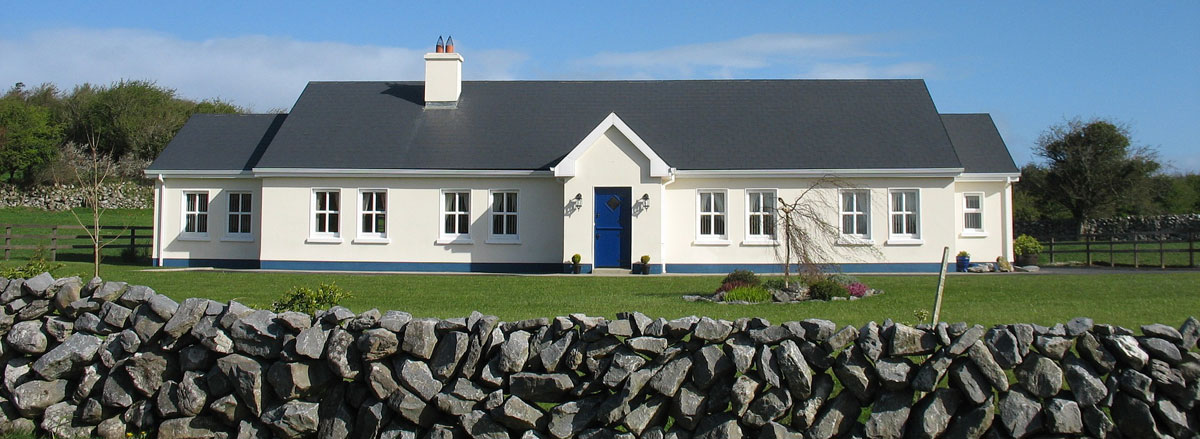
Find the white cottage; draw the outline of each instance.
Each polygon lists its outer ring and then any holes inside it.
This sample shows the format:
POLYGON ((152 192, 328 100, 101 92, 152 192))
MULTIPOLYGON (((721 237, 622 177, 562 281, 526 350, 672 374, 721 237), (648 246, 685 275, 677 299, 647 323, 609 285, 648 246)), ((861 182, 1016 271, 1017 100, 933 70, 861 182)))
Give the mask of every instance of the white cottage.
POLYGON ((831 248, 840 258, 828 262, 848 272, 925 272, 938 270, 943 247, 970 252, 976 261, 1012 256, 1012 185, 1020 174, 988 114, 938 114, 923 80, 482 81, 461 81, 462 56, 457 53, 429 53, 424 82, 310 82, 288 114, 193 116, 145 173, 156 179, 154 257, 158 266, 274 269, 469 272, 561 272, 578 253, 585 272, 604 267, 631 268, 645 254, 654 273, 724 273, 741 267, 764 273, 780 271, 777 199, 793 200, 816 183, 822 183, 807 199, 819 203, 842 234, 831 248))

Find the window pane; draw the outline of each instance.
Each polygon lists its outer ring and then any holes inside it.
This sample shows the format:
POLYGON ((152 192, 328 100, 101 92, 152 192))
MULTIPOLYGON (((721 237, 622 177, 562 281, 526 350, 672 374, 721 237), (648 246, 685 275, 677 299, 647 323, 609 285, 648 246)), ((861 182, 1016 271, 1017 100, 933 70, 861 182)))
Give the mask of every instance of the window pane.
POLYGON ((763 198, 761 193, 752 193, 750 196, 750 212, 762 212, 762 198, 763 198))
POLYGON ((458 210, 461 212, 469 212, 469 193, 459 193, 458 196, 458 210))
POLYGON ((368 192, 364 192, 362 195, 362 210, 367 211, 374 210, 373 203, 373 198, 372 194, 368 192))
POLYGON ((458 220, 458 228, 457 233, 464 234, 468 233, 469 216, 465 214, 457 214, 458 220))
POLYGON ((337 192, 330 192, 329 195, 330 200, 329 201, 330 210, 335 211, 339 210, 339 202, 340 194, 337 192))
POLYGON ((492 212, 504 212, 503 200, 504 202, 504 194, 500 193, 492 193, 492 212))
POLYGON ((709 215, 705 215, 701 217, 700 229, 701 227, 700 234, 703 235, 712 235, 712 217, 709 215))
POLYGON ((241 222, 240 233, 251 233, 251 215, 241 215, 240 222, 241 222))
POLYGON ((966 198, 966 207, 969 209, 980 209, 980 196, 968 195, 966 198))
POLYGON ((750 235, 762 235, 761 228, 762 218, 758 215, 752 215, 750 218, 750 235))
POLYGON ((845 234, 855 234, 855 224, 853 215, 842 215, 842 232, 845 234))
POLYGON ((859 212, 864 213, 868 211, 869 200, 869 196, 864 193, 855 195, 856 208, 857 207, 856 211, 859 212))
POLYGON ((493 215, 492 227, 493 227, 492 234, 504 234, 504 215, 493 215))
POLYGON ((506 206, 507 212, 513 213, 517 212, 517 193, 505 193, 506 202, 506 206))
POLYGON ((725 217, 722 215, 714 215, 714 234, 719 235, 725 235, 725 217))
POLYGON ((855 197, 853 193, 843 193, 842 196, 843 204, 842 210, 845 212, 849 212, 854 211, 855 205, 855 197))
POLYGON ((444 196, 445 200, 444 209, 446 212, 450 212, 454 211, 455 203, 455 193, 445 193, 444 196))
POLYGON ((185 197, 186 202, 186 206, 185 210, 193 213, 196 209, 196 194, 186 194, 185 197))
POLYGON ((194 214, 186 215, 184 231, 190 233, 196 232, 196 225, 195 223, 196 219, 194 214))
POLYGON ((906 233, 911 234, 915 234, 917 229, 916 224, 916 215, 906 215, 906 233))
POLYGON ((904 233, 903 229, 904 221, 904 215, 900 214, 896 214, 892 216, 892 234, 900 234, 904 233))
POLYGON ((327 210, 327 192, 318 192, 316 195, 316 209, 322 211, 327 210))
POLYGON ((252 212, 252 196, 249 194, 242 194, 241 198, 242 207, 241 212, 252 212))
POLYGON ((235 214, 230 214, 232 215, 228 215, 228 220, 227 233, 239 233, 239 215, 235 214))
POLYGON ((517 217, 514 215, 509 215, 507 219, 505 233, 512 235, 517 235, 517 217))
POLYGON ((322 233, 327 232, 326 221, 326 214, 322 213, 318 213, 316 216, 316 231, 322 233))
POLYGON ((724 197, 725 193, 713 193, 714 207, 714 212, 725 212, 724 197))
POLYGON ((967 213, 965 219, 965 227, 969 229, 982 229, 982 213, 967 213))
POLYGON ((374 231, 372 227, 374 223, 373 220, 372 215, 364 214, 362 217, 362 226, 363 232, 368 233, 373 233, 374 231))
POLYGON ((375 228, 375 233, 386 233, 386 214, 379 214, 375 216, 376 223, 375 228))
POLYGON ((701 208, 701 212, 712 212, 712 193, 701 193, 701 200, 700 204, 701 208))
POLYGON ((763 221, 764 232, 763 234, 767 235, 774 236, 775 232, 775 227, 773 217, 774 216, 768 215, 764 217, 764 223, 763 221))
POLYGON ((775 192, 768 192, 763 194, 763 201, 764 211, 770 211, 774 210, 775 202, 775 192))
POLYGON ((455 215, 451 214, 447 214, 445 217, 444 229, 444 233, 450 234, 454 234, 455 215))
POLYGON ((867 216, 865 215, 857 215, 856 217, 857 221, 857 225, 856 232, 858 234, 865 235, 868 233, 867 216))
POLYGON ((207 233, 207 214, 198 214, 196 222, 197 224, 197 232, 202 233, 207 233))
POLYGON ((339 233, 339 215, 336 213, 330 213, 329 216, 329 231, 332 233, 339 233))
POLYGON ((240 208, 240 198, 239 194, 229 194, 228 199, 228 212, 238 212, 240 208))
POLYGON ((208 194, 199 194, 198 198, 199 202, 199 207, 198 211, 203 212, 208 212, 208 194))

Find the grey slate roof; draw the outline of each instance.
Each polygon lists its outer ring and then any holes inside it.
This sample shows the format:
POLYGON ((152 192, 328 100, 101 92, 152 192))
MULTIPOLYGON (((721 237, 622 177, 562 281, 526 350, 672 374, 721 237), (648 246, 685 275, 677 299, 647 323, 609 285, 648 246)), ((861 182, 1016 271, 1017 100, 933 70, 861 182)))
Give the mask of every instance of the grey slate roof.
POLYGON ((231 171, 251 170, 257 162, 286 118, 284 114, 255 114, 247 115, 225 114, 197 114, 192 116, 149 167, 148 171, 163 170, 231 171))
MULTIPOLYGON (((553 166, 611 113, 615 113, 670 166, 685 170, 728 169, 858 169, 959 168, 964 167, 922 80, 701 80, 681 81, 466 81, 456 109, 425 109, 422 82, 311 82, 288 115, 217 116, 197 115, 188 122, 149 170, 240 170, 256 168, 546 170, 553 166)), ((967 151, 983 160, 1002 155, 1010 166, 1007 150, 993 129, 961 131, 966 136, 982 133, 996 139, 963 139, 967 151)))
POLYGON ((942 120, 948 134, 956 150, 959 159, 968 173, 1020 173, 1013 160, 990 115, 986 114, 942 114, 942 120))

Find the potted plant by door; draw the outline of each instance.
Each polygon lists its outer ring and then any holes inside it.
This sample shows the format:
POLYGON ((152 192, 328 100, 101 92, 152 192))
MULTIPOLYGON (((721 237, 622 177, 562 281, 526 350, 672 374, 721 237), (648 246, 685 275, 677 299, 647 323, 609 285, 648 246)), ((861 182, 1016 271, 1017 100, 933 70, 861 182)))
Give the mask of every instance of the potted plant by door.
POLYGON ((581 271, 581 267, 580 263, 581 259, 581 254, 575 254, 571 257, 572 269, 573 274, 579 274, 581 271))
POLYGON ((650 255, 644 255, 640 257, 641 267, 641 274, 648 275, 650 271, 648 264, 650 260, 650 255))
POLYGON ((970 264, 970 254, 965 250, 959 252, 956 257, 956 272, 966 272, 970 264))
POLYGON ((1035 238, 1026 234, 1022 234, 1015 239, 1014 244, 1014 252, 1016 256, 1015 264, 1019 266, 1027 266, 1036 265, 1038 260, 1038 256, 1042 250, 1042 246, 1039 241, 1035 238))

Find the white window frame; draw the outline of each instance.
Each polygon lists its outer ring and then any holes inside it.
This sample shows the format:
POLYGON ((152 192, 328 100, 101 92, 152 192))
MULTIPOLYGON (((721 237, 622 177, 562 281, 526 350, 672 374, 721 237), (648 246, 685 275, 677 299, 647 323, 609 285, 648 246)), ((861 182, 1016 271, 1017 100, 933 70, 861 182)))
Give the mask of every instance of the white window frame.
POLYGON ((984 205, 985 197, 983 192, 964 192, 962 199, 962 229, 961 236, 966 237, 986 237, 987 235, 984 225, 984 205), (967 218, 971 214, 977 214, 979 217, 979 228, 969 228, 967 218), (978 197, 978 208, 970 208, 968 205, 968 199, 971 197, 978 197))
POLYGON ((745 189, 745 240, 743 244, 748 245, 777 245, 778 221, 778 190, 769 188, 745 189), (759 224, 765 224, 769 221, 772 233, 764 233, 754 234, 752 228, 752 219, 756 216, 761 217, 763 222, 759 224), (767 199, 771 204, 770 211, 751 212, 753 204, 752 200, 760 195, 765 207, 767 199))
POLYGON ((316 243, 341 243, 341 225, 343 217, 342 213, 344 205, 340 188, 315 188, 311 190, 310 203, 310 238, 305 242, 316 243), (318 193, 333 193, 337 194, 338 202, 337 200, 338 207, 336 210, 328 209, 328 200, 326 200, 326 210, 318 210, 318 193), (325 221, 326 227, 326 231, 322 232, 318 231, 318 224, 317 215, 322 214, 327 215, 325 221), (336 224, 337 228, 337 232, 328 232, 329 224, 336 224), (338 220, 331 222, 328 218, 328 214, 336 214, 338 220))
POLYGON ((181 219, 179 239, 184 240, 188 240, 205 241, 210 239, 210 231, 211 201, 211 195, 209 191, 205 190, 188 190, 182 192, 181 219), (188 201, 188 196, 197 196, 204 195, 204 210, 199 210, 199 198, 197 198, 197 202, 195 210, 189 210, 188 201), (196 217, 197 231, 187 231, 188 218, 194 214, 196 217), (203 219, 204 231, 199 231, 200 219, 203 219))
MULTIPOLYGON (((520 198, 519 190, 513 189, 502 189, 500 190, 490 190, 488 199, 489 233, 488 243, 495 244, 520 244, 520 198), (514 195, 512 211, 510 212, 506 211, 500 212, 495 211, 495 197, 498 195, 507 195, 509 194, 514 195), (503 233, 499 234, 495 233, 496 220, 497 216, 501 216, 505 217, 504 221, 510 221, 506 218, 511 217, 516 226, 513 234, 503 233)), ((503 207, 507 208, 507 196, 505 198, 503 207)))
POLYGON ((226 206, 227 208, 225 217, 227 221, 224 237, 220 238, 224 241, 253 241, 254 237, 253 231, 254 229, 254 201, 255 197, 253 193, 249 191, 228 191, 225 195, 226 206), (243 217, 249 218, 250 230, 243 230, 241 226, 241 221, 243 217), (238 223, 238 232, 230 232, 229 229, 233 222, 235 216, 238 223), (245 197, 250 197, 249 210, 243 210, 241 207, 245 205, 245 197), (238 196, 238 203, 236 211, 231 203, 234 196, 238 196))
POLYGON ((385 244, 389 242, 388 236, 389 224, 388 206, 390 205, 389 194, 388 189, 375 188, 370 189, 359 189, 357 195, 357 236, 353 243, 381 243, 385 244), (373 228, 377 221, 377 216, 382 216, 384 223, 384 230, 381 232, 377 230, 372 230, 368 231, 364 225, 364 220, 371 215, 371 223, 373 228), (368 194, 372 194, 372 209, 368 211, 364 197, 368 194), (382 193, 383 199, 383 207, 381 210, 378 205, 378 200, 375 196, 382 193))
MULTIPOLYGON (((472 220, 471 210, 473 199, 470 189, 443 189, 439 192, 438 203, 439 207, 437 210, 439 213, 437 225, 439 233, 438 244, 469 244, 473 243, 471 236, 472 225, 470 224, 472 220), (468 219, 467 230, 465 234, 456 230, 457 233, 450 233, 445 230, 445 222, 446 216, 451 214, 456 215, 466 215, 468 219), (446 195, 450 193, 467 194, 467 211, 458 210, 450 211, 446 210, 446 195)), ((455 202, 455 207, 460 204, 457 196, 455 202)), ((459 223, 456 218, 455 224, 459 223)))
POLYGON ((728 213, 730 209, 729 203, 728 190, 724 189, 698 189, 696 193, 696 239, 695 243, 701 245, 729 245, 728 239, 730 224, 728 220, 728 213), (720 194, 724 201, 724 210, 720 212, 715 212, 716 204, 714 200, 713 204, 714 212, 704 212, 703 199, 703 194, 720 194), (720 234, 713 233, 707 234, 702 233, 703 228, 702 225, 707 217, 712 218, 712 229, 715 230, 716 218, 718 216, 722 217, 724 226, 724 233, 720 234))
MULTIPOLYGON (((839 240, 838 244, 849 245, 859 245, 872 243, 871 192, 869 189, 843 189, 838 191, 838 208, 839 214, 838 218, 839 240), (856 230, 854 231, 863 233, 847 233, 845 226, 845 220, 848 215, 853 216, 863 216, 865 224, 865 231, 856 230), (845 196, 853 194, 855 198, 854 202, 855 210, 845 210, 845 196), (856 208, 861 204, 864 210, 860 211, 856 208), (859 202, 865 196, 865 204, 859 202)), ((857 224, 857 217, 854 222, 857 224)))
POLYGON ((919 188, 891 188, 888 192, 888 207, 889 211, 888 220, 888 226, 889 238, 887 243, 893 245, 918 245, 923 244, 921 232, 922 225, 921 216, 922 207, 921 202, 921 192, 919 188), (913 193, 915 198, 915 210, 911 212, 897 210, 894 201, 894 193, 913 193), (913 233, 896 233, 894 226, 894 220, 896 215, 910 215, 914 216, 915 224, 913 233))

